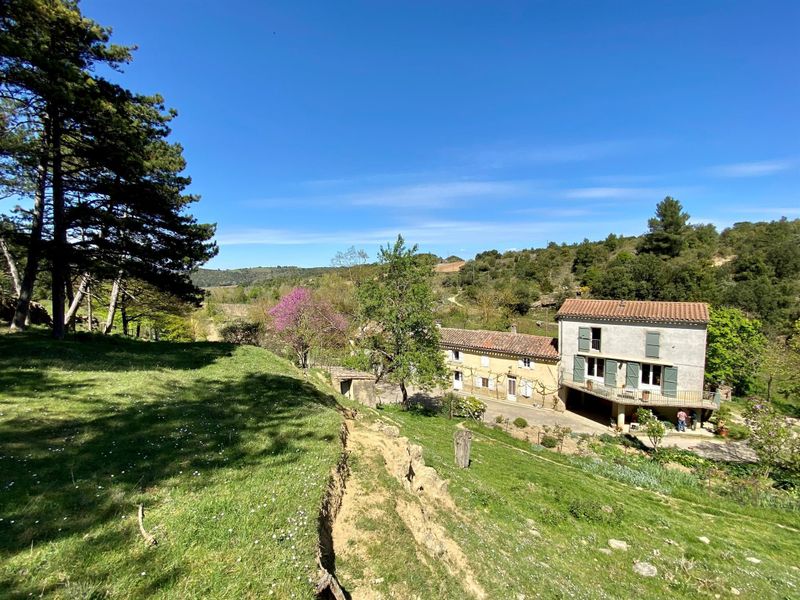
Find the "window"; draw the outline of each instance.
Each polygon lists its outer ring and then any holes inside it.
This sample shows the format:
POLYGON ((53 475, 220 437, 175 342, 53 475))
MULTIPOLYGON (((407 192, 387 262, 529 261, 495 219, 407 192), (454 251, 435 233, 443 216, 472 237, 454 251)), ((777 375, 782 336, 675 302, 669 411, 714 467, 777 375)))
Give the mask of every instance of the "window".
POLYGON ((591 346, 592 350, 600 351, 601 347, 601 328, 597 327, 591 327, 591 346))
POLYGON ((662 366, 643 363, 641 366, 641 382, 643 385, 660 386, 662 379, 662 366))
POLYGON ((483 356, 481 356, 481 366, 484 367, 489 367, 489 357, 485 355, 483 356))
POLYGON ((591 357, 588 357, 586 361, 587 365, 587 376, 601 378, 603 378, 604 374, 604 359, 591 357))
POLYGON ((522 391, 522 395, 527 398, 530 398, 532 394, 532 385, 530 381, 523 379, 521 383, 522 391))
POLYGON ((459 350, 453 350, 452 353, 453 360, 459 362, 461 361, 461 355, 459 350))
POLYGON ((524 368, 530 369, 531 367, 531 359, 526 357, 521 359, 521 366, 524 368))
POLYGON ((488 377, 482 377, 481 380, 481 387, 486 388, 490 387, 489 386, 489 381, 488 377))
POLYGON ((516 396, 516 392, 517 384, 516 378, 512 377, 508 377, 508 395, 511 396, 516 396))

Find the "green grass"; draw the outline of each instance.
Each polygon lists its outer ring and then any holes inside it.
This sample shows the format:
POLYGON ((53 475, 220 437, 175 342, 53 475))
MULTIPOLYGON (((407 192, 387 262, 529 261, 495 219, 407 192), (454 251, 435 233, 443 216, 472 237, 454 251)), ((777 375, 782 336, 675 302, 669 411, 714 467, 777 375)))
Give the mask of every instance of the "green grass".
MULTIPOLYGON (((787 528, 800 526, 798 512, 747 505, 715 494, 693 475, 671 471, 653 463, 645 469, 616 470, 613 459, 567 457, 531 446, 485 426, 470 426, 474 431, 471 468, 463 470, 454 466, 452 440, 454 421, 386 408, 383 414, 402 425, 402 434, 424 447, 425 461, 447 479, 460 514, 439 511, 438 517, 469 558, 472 569, 490 597, 601 598, 729 597, 735 587, 743 597, 788 598, 800 595, 800 533, 787 528), (646 579, 632 572, 633 561, 647 561, 658 568, 658 576, 646 579), (610 538, 626 541, 631 549, 604 554, 610 538), (747 556, 762 560, 758 565, 747 561, 747 556), (697 539, 707 535, 709 545, 697 539), (606 466, 597 469, 597 460, 606 466)), ((429 571, 427 586, 442 588, 447 575, 429 571)), ((401 570, 406 559, 400 555, 393 564, 382 564, 388 571, 401 570)), ((339 570, 346 588, 349 565, 340 561, 339 570)), ((409 590, 425 598, 425 584, 409 590)), ((459 598, 459 592, 447 592, 437 597, 459 598)), ((392 545, 398 545, 403 538, 392 536, 392 545)))
POLYGON ((40 333, 0 336, 0 596, 4 598, 50 597, 63 598, 217 598, 310 597, 316 569, 317 515, 331 467, 341 451, 338 436, 341 420, 333 398, 308 382, 287 362, 259 348, 200 343, 192 344, 148 343, 92 335, 55 344, 40 333), (158 539, 158 546, 147 548, 138 530, 136 514, 139 503, 145 505, 145 527, 158 539))

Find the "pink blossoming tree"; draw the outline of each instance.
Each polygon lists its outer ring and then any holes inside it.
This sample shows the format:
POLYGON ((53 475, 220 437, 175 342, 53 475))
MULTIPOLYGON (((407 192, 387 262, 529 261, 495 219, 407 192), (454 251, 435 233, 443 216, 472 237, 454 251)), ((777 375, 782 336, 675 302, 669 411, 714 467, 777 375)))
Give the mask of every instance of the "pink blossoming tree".
POLYGON ((345 342, 348 323, 345 317, 334 310, 329 303, 315 296, 309 288, 297 287, 282 297, 278 304, 267 312, 272 321, 272 329, 280 339, 286 343, 296 355, 299 366, 306 369, 309 365, 309 353, 314 348, 338 346, 345 342))

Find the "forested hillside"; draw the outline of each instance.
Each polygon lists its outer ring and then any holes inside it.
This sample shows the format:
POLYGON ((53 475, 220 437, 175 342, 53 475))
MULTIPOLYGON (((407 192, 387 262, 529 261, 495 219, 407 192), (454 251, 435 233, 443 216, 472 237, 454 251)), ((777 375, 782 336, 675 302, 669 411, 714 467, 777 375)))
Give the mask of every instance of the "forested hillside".
POLYGON ((638 237, 621 237, 612 233, 606 239, 570 245, 551 243, 545 248, 504 252, 490 250, 479 254, 457 273, 445 276, 442 284, 454 290, 462 289, 466 297, 478 304, 499 306, 510 313, 523 314, 536 304, 555 305, 575 293, 598 298, 683 301, 702 301, 739 308, 762 321, 770 331, 788 333, 800 315, 800 219, 753 223, 738 223, 720 233, 711 225, 688 225, 688 217, 677 200, 667 199, 658 205, 658 214, 650 220, 648 232, 638 237))
POLYGON ((193 283, 199 287, 204 288, 239 285, 247 286, 275 279, 284 278, 290 279, 294 278, 315 277, 331 269, 326 267, 303 268, 292 266, 277 266, 275 267, 257 267, 233 269, 198 269, 192 276, 193 283))

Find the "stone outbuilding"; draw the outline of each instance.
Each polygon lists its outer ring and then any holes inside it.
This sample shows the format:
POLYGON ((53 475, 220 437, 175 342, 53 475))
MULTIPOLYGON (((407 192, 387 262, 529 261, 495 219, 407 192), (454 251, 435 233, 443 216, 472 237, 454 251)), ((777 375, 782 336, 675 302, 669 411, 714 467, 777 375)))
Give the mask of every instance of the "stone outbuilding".
POLYGON ((371 407, 377 406, 377 397, 375 385, 375 376, 371 373, 338 367, 331 367, 330 372, 332 384, 340 393, 351 399, 371 407))

